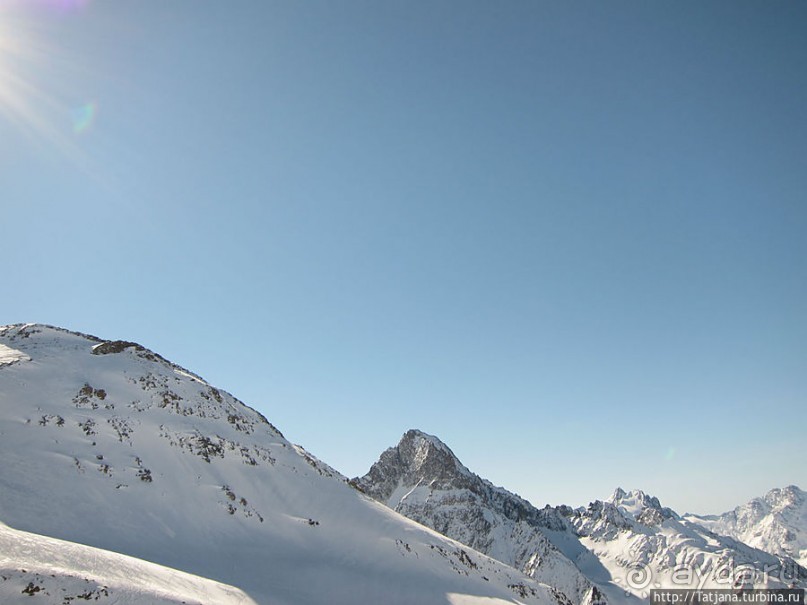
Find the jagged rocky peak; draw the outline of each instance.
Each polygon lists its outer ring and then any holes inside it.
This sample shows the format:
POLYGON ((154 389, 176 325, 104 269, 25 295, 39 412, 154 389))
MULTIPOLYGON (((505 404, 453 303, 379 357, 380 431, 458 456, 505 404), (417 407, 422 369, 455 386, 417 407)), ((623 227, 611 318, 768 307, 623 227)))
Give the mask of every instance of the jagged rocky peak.
POLYGON ((564 517, 554 508, 537 509, 525 500, 493 484, 473 473, 460 462, 449 447, 436 437, 416 430, 406 432, 396 446, 385 451, 365 476, 354 480, 354 484, 370 496, 414 520, 521 571, 536 580, 552 586, 560 603, 593 605, 605 602, 604 598, 568 557, 552 543, 546 532, 550 530, 563 536, 556 538, 564 545, 577 543, 564 517))
POLYGON ((757 523, 766 516, 785 517, 791 516, 794 512, 807 505, 807 494, 795 485, 791 485, 783 488, 774 488, 761 497, 755 498, 743 505, 738 506, 734 510, 722 515, 707 517, 700 517, 701 520, 730 520, 744 524, 753 524, 757 523))
POLYGON ((435 471, 440 475, 451 477, 457 474, 467 475, 471 473, 459 461, 449 447, 436 437, 415 429, 411 429, 404 434, 397 447, 400 459, 412 472, 421 472, 436 479, 435 471))
POLYGON ((587 508, 572 509, 568 507, 559 507, 560 511, 580 536, 602 536, 610 539, 615 537, 621 531, 631 530, 633 522, 626 517, 613 503, 600 500, 595 500, 589 504, 587 508))
POLYGON ((613 505, 625 516, 644 525, 657 525, 667 519, 679 517, 671 508, 662 507, 658 498, 645 493, 641 490, 632 490, 628 492, 618 487, 606 502, 613 505))
POLYGON ((640 490, 632 490, 627 492, 618 486, 611 497, 606 500, 626 512, 640 511, 645 508, 649 508, 662 509, 658 498, 651 496, 640 490))
MULTIPOLYGON (((796 508, 804 504, 806 494, 793 484, 786 487, 773 489, 763 496, 752 500, 735 508, 734 510, 724 514, 724 517, 733 515, 738 521, 757 523, 763 516, 786 512, 790 509, 796 508)), ((712 518, 717 519, 721 515, 717 515, 712 518)))
POLYGON ((681 519, 671 508, 663 507, 657 497, 651 496, 640 490, 626 491, 618 487, 610 497, 604 500, 596 500, 587 507, 573 510, 562 506, 560 511, 574 526, 581 536, 601 535, 613 538, 618 532, 634 529, 638 526, 657 527, 669 519, 681 519))
POLYGON ((432 494, 451 491, 451 501, 456 502, 464 498, 497 511, 509 519, 560 531, 565 530, 567 526, 563 515, 556 509, 548 506, 539 510, 522 498, 481 478, 464 466, 448 446, 437 437, 412 428, 405 433, 398 444, 382 453, 379 459, 365 476, 352 480, 352 484, 372 497, 401 512, 403 499, 411 506, 414 490, 426 490, 432 494))
POLYGON ((748 502, 720 515, 701 516, 689 514, 686 518, 717 533, 730 536, 754 547, 782 556, 791 557, 802 565, 807 566, 807 494, 797 486, 791 485, 786 487, 772 489, 763 496, 755 498, 748 502))
POLYGON ((790 485, 784 488, 775 488, 768 492, 764 497, 765 502, 769 505, 774 512, 785 508, 797 506, 804 504, 807 499, 807 492, 805 492, 795 485, 790 485))
POLYGON ((405 433, 397 445, 384 451, 378 460, 364 477, 355 480, 355 484, 363 491, 377 500, 386 501, 400 485, 416 485, 425 483, 435 489, 450 489, 464 488, 476 478, 458 459, 447 445, 435 437, 414 428, 405 433))

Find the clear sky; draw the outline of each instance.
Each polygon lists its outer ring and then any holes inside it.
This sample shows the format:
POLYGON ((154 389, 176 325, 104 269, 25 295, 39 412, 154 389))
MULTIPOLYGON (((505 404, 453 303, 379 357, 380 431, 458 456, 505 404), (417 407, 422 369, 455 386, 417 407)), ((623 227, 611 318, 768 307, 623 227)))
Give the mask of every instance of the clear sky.
POLYGON ((0 323, 39 322, 141 343, 203 376, 261 411, 289 437, 349 476, 360 474, 409 427, 442 437, 472 470, 534 502, 579 505, 607 496, 617 486, 647 490, 680 512, 718 513, 775 487, 807 481, 807 1, 426 1, 0 0, 0 224, 2 257, 0 323))

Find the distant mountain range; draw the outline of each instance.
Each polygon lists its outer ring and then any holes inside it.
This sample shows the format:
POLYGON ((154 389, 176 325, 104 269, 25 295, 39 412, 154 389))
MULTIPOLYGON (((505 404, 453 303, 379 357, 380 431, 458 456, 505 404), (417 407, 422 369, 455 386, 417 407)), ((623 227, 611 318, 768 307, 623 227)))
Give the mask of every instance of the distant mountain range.
POLYGON ((784 587, 807 578, 807 573, 785 551, 766 552, 717 533, 662 506, 658 499, 639 491, 616 490, 611 498, 576 509, 567 506, 536 508, 525 500, 475 475, 456 458, 451 449, 437 438, 413 429, 404 434, 398 445, 385 451, 365 476, 352 480, 359 489, 404 515, 518 569, 537 580, 555 587, 575 603, 595 603, 604 599, 613 603, 647 596, 648 589, 655 587, 685 588, 696 587, 723 588, 748 584, 750 573, 758 586, 784 587))
POLYGON ((81 600, 108 603, 283 605, 355 604, 492 605, 511 603, 556 605, 640 603, 651 586, 682 586, 681 569, 691 569, 697 585, 725 587, 717 571, 730 570, 729 585, 804 586, 807 573, 794 559, 804 562, 805 494, 791 485, 719 517, 680 516, 643 492, 617 490, 611 498, 576 509, 564 506, 540 508, 474 474, 437 438, 412 429, 363 476, 350 481, 299 446, 293 445, 263 416, 192 372, 133 342, 101 339, 42 324, 0 326, 0 602, 72 605, 81 600), (782 571, 763 578, 764 568, 782 571))
POLYGON ((687 519, 700 524, 716 533, 732 537, 756 548, 778 555, 793 558, 803 566, 807 566, 807 493, 792 485, 781 489, 774 489, 764 495, 721 515, 713 516, 686 515, 687 519))
POLYGON ((604 501, 595 501, 585 508, 574 509, 560 507, 582 544, 596 556, 611 578, 634 594, 645 596, 650 588, 742 588, 757 587, 780 588, 803 584, 807 578, 807 571, 791 558, 753 548, 730 537, 720 535, 699 524, 681 517, 674 511, 661 505, 658 499, 638 491, 626 492, 618 488, 613 495, 604 501))

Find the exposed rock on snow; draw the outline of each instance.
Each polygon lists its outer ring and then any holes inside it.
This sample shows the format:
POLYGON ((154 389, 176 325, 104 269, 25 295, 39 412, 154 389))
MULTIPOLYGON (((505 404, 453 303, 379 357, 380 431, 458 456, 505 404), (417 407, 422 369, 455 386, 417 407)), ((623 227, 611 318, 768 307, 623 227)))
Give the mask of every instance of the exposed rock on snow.
MULTIPOLYGON (((158 564, 147 602, 176 602, 177 591, 161 594, 159 576, 166 567, 202 578, 181 600, 194 603, 196 589, 209 592, 198 599, 206 605, 240 603, 300 605, 375 603, 432 605, 518 602, 551 605, 559 602, 554 590, 503 564, 398 515, 353 489, 338 473, 301 448, 292 445, 263 416, 226 393, 144 347, 125 341, 108 341, 43 325, 0 326, 4 358, 15 361, 0 368, 0 519, 13 529, 126 555, 158 564)), ((142 562, 120 562, 120 574, 105 575, 106 553, 65 545, 61 571, 49 571, 47 541, 26 538, 30 550, 0 549, 4 580, 0 579, 0 590, 60 605, 82 581, 99 602, 124 602, 133 594, 121 578, 146 572, 142 562), (85 570, 99 561, 92 574, 85 570)))
POLYGON ((397 446, 386 450, 365 476, 354 480, 355 485, 370 496, 412 519, 524 572, 531 577, 554 587, 571 603, 588 603, 605 601, 603 595, 553 543, 549 535, 565 532, 574 539, 563 516, 551 508, 537 509, 525 500, 480 478, 465 467, 439 438, 411 429, 402 438, 397 446))
POLYGON ((645 597, 650 587, 685 588, 788 587, 792 582, 803 583, 807 578, 807 572, 790 558, 781 557, 746 546, 729 537, 719 535, 681 517, 669 508, 663 507, 657 499, 638 490, 629 492, 617 489, 608 500, 592 502, 587 508, 572 509, 564 506, 562 511, 579 536, 581 541, 597 558, 613 579, 635 594, 645 597))
POLYGON ((691 588, 695 587, 732 588, 735 584, 780 587, 807 579, 807 572, 791 560, 748 547, 728 537, 720 536, 684 519, 645 492, 617 489, 610 498, 576 509, 567 506, 536 508, 521 498, 469 472, 440 439, 412 429, 405 434, 398 445, 385 451, 365 476, 352 481, 359 489, 404 515, 525 572, 529 576, 555 587, 569 600, 576 603, 606 600, 615 603, 646 597, 650 587, 691 588))
POLYGON ((807 493, 793 485, 780 489, 774 489, 764 495, 721 515, 711 516, 686 515, 686 518, 720 534, 730 536, 749 545, 774 554, 790 557, 796 560, 803 566, 807 566, 807 493))

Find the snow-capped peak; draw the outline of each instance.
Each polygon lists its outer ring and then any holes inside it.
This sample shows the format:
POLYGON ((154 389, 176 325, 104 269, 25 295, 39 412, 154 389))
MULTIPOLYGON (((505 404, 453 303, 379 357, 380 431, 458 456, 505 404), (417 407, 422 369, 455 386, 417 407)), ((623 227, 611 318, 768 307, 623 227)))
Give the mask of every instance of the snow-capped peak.
MULTIPOLYGON (((258 604, 352 605, 358 601, 395 604, 494 603, 556 603, 552 589, 459 543, 419 526, 358 493, 340 476, 302 448, 293 446, 259 413, 190 372, 138 344, 123 340, 106 340, 45 325, 0 326, 1 363, 0 372, 0 521, 10 528, 62 540, 48 552, 41 552, 48 540, 31 539, 32 548, 0 551, 0 601, 12 587, 23 599, 96 581, 93 594, 123 602, 137 586, 121 584, 104 570, 85 576, 86 564, 97 565, 98 551, 75 547, 74 542, 142 559, 227 585, 225 597, 187 600, 219 605, 243 603, 242 594, 258 604), (50 572, 54 554, 61 572, 50 572)), ((413 434, 412 447, 424 466, 435 460, 454 460, 447 450, 428 439, 413 434)), ((23 539, 23 533, 0 531, 0 542, 23 539)), ((181 575, 156 570, 165 580, 186 582, 181 575)), ((137 602, 166 602, 144 594, 137 602)), ((205 590, 209 583, 193 582, 195 590, 205 590)), ((138 569, 137 563, 121 565, 121 570, 138 569)))
POLYGON ((689 514, 686 518, 715 532, 732 537, 749 545, 778 555, 791 557, 802 565, 807 565, 807 493, 793 484, 783 488, 774 488, 764 495, 721 515, 701 516, 689 514))
POLYGON ((764 497, 765 502, 771 507, 771 512, 780 512, 785 509, 791 507, 804 505, 807 500, 807 492, 802 491, 800 488, 794 485, 790 485, 784 488, 775 488, 768 492, 764 497))
POLYGON ((402 461, 409 464, 412 471, 419 471, 428 472, 427 466, 437 464, 441 470, 441 474, 445 476, 456 474, 469 475, 470 471, 463 465, 449 447, 438 438, 416 429, 410 429, 403 436, 397 447, 400 456, 402 461))
POLYGON ((480 480, 461 463, 448 446, 434 436, 412 428, 404 434, 397 445, 386 450, 365 477, 356 480, 356 485, 366 493, 376 499, 391 505, 390 498, 403 485, 413 486, 423 484, 434 489, 448 489, 465 487, 480 480))
MULTIPOLYGON (((591 583, 561 549, 576 542, 563 516, 553 508, 538 509, 522 498, 490 483, 471 472, 458 460, 449 447, 436 437, 417 430, 410 430, 404 434, 398 445, 385 451, 365 476, 352 480, 359 489, 402 514, 520 570, 539 581, 554 586, 563 602, 592 605, 604 603, 605 599, 600 588, 591 583), (558 539, 561 546, 554 545, 552 539, 558 539)), ((578 544, 575 557, 582 551, 578 544)))
POLYGON ((456 458, 450 448, 437 437, 426 433, 417 429, 409 429, 402 437, 399 444, 409 441, 417 442, 419 444, 425 447, 435 447, 447 453, 456 458))
POLYGON ((627 492, 618 486, 611 497, 604 501, 614 506, 624 515, 630 519, 648 525, 656 525, 665 519, 679 517, 676 513, 668 508, 662 507, 658 498, 647 494, 641 490, 632 490, 627 492))

